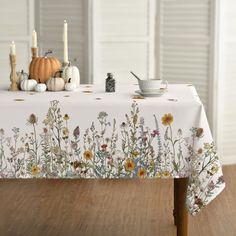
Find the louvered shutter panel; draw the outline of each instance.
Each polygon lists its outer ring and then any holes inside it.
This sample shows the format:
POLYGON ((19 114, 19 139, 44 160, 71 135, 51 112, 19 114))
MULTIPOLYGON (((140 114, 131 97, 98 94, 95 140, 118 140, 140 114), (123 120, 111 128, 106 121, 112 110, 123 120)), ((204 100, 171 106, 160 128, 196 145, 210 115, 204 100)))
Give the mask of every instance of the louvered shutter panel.
POLYGON ((17 71, 23 69, 28 72, 28 68, 29 62, 31 58, 30 51, 30 46, 31 34, 33 27, 33 12, 34 8, 31 0, 21 0, 23 1, 15 0, 10 0, 6 1, 4 0, 0 0, 0 53, 0 73, 1 77, 0 80, 0 84, 4 84, 9 83, 10 70, 9 61, 10 43, 14 40, 16 44, 16 53, 17 59, 16 64, 17 71))
POLYGON ((39 35, 39 39, 40 53, 42 54, 49 49, 53 49, 53 55, 57 57, 63 62, 63 40, 62 42, 63 26, 64 20, 67 20, 68 24, 68 34, 69 56, 69 60, 75 65, 79 67, 81 76, 81 81, 82 83, 87 81, 87 53, 87 34, 88 30, 87 19, 87 1, 81 0, 65 0, 67 1, 59 0, 41 0, 36 2, 38 5, 36 11, 38 11, 37 20, 37 28, 39 35))
POLYGON ((225 163, 236 163, 236 122, 236 85, 236 4, 235 0, 225 0, 221 2, 220 11, 221 9, 221 29, 220 33, 221 51, 219 61, 220 72, 219 80, 218 113, 219 118, 218 123, 219 130, 218 131, 218 147, 220 155, 225 163))
POLYGON ((182 83, 193 84, 196 88, 206 108, 208 104, 208 96, 210 76, 210 70, 209 66, 211 62, 210 59, 211 51, 209 43, 211 38, 211 7, 210 0, 159 0, 159 18, 160 24, 159 33, 160 37, 159 58, 158 73, 160 77, 166 79, 172 83, 182 83))
POLYGON ((154 21, 155 7, 152 5, 155 4, 155 0, 96 0, 93 1, 94 7, 94 78, 94 83, 104 81, 107 72, 113 72, 119 82, 137 82, 132 77, 129 72, 131 69, 143 78, 154 77, 154 41, 155 37, 154 32, 154 21))

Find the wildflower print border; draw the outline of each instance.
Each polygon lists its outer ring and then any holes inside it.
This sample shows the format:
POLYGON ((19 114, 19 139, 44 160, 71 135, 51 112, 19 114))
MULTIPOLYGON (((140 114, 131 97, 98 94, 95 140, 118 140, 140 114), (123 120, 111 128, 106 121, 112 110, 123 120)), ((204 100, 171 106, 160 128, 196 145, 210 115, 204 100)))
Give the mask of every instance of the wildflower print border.
POLYGON ((35 114, 31 114, 27 120, 27 125, 31 126, 33 132, 22 134, 19 128, 14 127, 12 137, 6 137, 4 129, 0 129, 0 178, 133 178, 137 177, 142 178, 155 178, 186 177, 190 177, 187 197, 189 202, 191 214, 197 212, 208 203, 209 199, 214 195, 214 190, 221 187, 224 183, 223 176, 219 174, 220 168, 217 154, 215 148, 214 143, 204 143, 203 148, 197 145, 198 141, 204 137, 204 130, 200 127, 191 127, 191 137, 183 137, 183 133, 182 128, 178 130, 177 134, 173 134, 172 126, 174 119, 172 114, 164 114, 161 119, 161 124, 164 128, 165 132, 161 135, 157 118, 154 114, 154 130, 147 126, 146 127, 144 118, 140 116, 139 106, 136 102, 132 102, 130 114, 126 114, 118 129, 115 118, 111 123, 108 119, 108 115, 105 111, 99 113, 97 118, 100 128, 95 127, 94 121, 82 136, 79 125, 71 132, 68 127, 71 117, 67 114, 62 114, 58 101, 54 100, 51 103, 43 123, 44 127, 42 131, 38 130, 38 119, 35 114), (121 147, 118 146, 118 134, 121 141, 121 147))

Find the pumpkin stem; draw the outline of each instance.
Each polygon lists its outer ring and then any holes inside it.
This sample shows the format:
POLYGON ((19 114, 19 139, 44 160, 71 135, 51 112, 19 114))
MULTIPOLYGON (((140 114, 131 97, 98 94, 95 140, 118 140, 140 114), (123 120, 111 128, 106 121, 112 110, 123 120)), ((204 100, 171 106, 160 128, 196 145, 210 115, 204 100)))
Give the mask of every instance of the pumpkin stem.
POLYGON ((69 78, 68 83, 71 83, 71 78, 69 78))
POLYGON ((59 70, 60 71, 56 71, 54 75, 54 78, 56 78, 59 73, 59 77, 61 77, 61 71, 59 70))
POLYGON ((68 67, 70 67, 71 66, 71 62, 69 60, 68 67))
POLYGON ((44 57, 47 57, 47 55, 53 53, 53 51, 51 50, 49 50, 45 52, 44 57))
POLYGON ((21 73, 22 74, 24 74, 24 70, 22 68, 21 73))
POLYGON ((40 79, 38 79, 39 83, 41 83, 40 79))

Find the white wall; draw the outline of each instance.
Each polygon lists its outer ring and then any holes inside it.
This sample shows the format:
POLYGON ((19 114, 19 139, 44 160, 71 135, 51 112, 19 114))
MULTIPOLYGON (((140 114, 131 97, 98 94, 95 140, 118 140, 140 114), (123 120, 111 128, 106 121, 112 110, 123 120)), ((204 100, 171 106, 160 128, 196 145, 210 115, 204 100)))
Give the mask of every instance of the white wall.
POLYGON ((14 40, 16 44, 17 62, 17 71, 23 69, 28 72, 28 66, 31 59, 30 53, 30 49, 31 33, 33 29, 34 21, 34 0, 0 0, 0 62, 0 84, 5 83, 9 83, 9 77, 10 71, 9 60, 10 42, 14 40))
POLYGON ((93 0, 93 41, 93 53, 92 53, 94 65, 93 66, 94 82, 98 83, 105 80, 107 72, 113 72, 118 82, 134 83, 137 81, 130 74, 130 69, 137 73, 140 77, 145 79, 154 77, 155 57, 154 47, 155 41, 155 0, 93 0))
POLYGON ((222 0, 219 7, 220 11, 220 28, 219 35, 220 43, 219 60, 218 64, 219 68, 218 103, 218 136, 217 141, 219 153, 223 163, 236 163, 236 0, 222 0))

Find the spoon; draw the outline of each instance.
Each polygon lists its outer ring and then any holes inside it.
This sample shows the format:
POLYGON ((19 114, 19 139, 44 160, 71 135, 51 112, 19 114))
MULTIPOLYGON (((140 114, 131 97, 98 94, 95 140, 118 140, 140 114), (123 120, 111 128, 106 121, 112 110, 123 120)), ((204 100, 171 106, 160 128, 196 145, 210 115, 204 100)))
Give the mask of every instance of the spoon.
POLYGON ((140 81, 142 80, 135 74, 131 71, 130 72, 131 74, 140 81))

